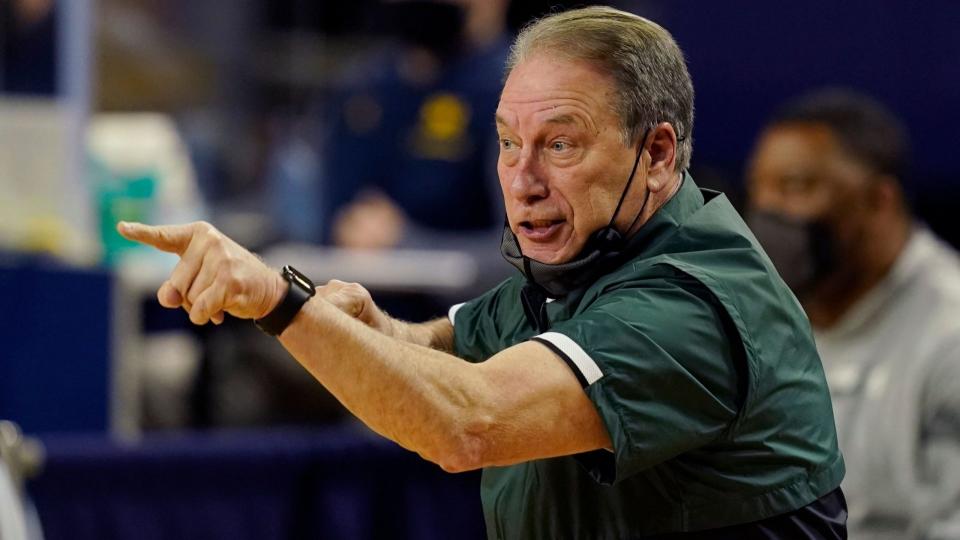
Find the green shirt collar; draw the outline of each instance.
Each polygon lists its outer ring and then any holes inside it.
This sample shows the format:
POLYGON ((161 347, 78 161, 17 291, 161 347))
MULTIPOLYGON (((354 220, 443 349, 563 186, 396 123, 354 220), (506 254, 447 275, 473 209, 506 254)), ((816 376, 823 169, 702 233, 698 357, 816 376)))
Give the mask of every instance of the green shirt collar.
POLYGON ((704 205, 704 196, 688 172, 684 171, 680 186, 677 191, 634 235, 629 242, 639 248, 638 255, 642 256, 649 253, 663 239, 669 236, 678 229, 694 214, 704 205))

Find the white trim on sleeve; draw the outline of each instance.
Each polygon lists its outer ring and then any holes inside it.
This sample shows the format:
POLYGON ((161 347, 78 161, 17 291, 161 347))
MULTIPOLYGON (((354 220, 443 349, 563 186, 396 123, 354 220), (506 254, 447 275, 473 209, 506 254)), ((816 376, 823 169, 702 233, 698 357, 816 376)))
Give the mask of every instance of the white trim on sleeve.
POLYGON ((461 307, 465 305, 465 301, 464 303, 455 304, 449 308, 448 313, 448 318, 451 324, 455 326, 455 317, 457 312, 461 307))
POLYGON ((604 375, 595 361, 574 341, 566 335, 556 332, 548 332, 540 334, 536 337, 552 344, 569 358, 569 359, 577 368, 583 376, 588 385, 592 384, 604 375))

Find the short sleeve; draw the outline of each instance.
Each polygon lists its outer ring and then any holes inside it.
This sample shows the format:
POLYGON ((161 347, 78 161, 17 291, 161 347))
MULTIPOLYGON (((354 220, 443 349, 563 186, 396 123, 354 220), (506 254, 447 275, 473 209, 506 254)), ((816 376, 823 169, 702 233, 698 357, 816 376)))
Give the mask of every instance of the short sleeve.
POLYGON ((705 445, 723 434, 736 415, 738 399, 738 368, 734 359, 736 347, 729 341, 724 309, 707 289, 690 276, 679 276, 646 281, 641 285, 626 287, 601 295, 580 313, 551 327, 550 331, 531 338, 550 348, 569 364, 599 412, 612 440, 614 452, 600 451, 578 456, 580 462, 599 483, 611 484, 687 451, 705 445))
MULTIPOLYGON (((519 290, 514 278, 506 280, 482 295, 465 303, 453 305, 448 311, 448 317, 454 328, 454 355, 471 362, 481 362, 514 344, 517 338, 517 331, 524 323, 522 311, 517 305, 519 290)), ((522 336, 525 340, 532 332, 522 336)))

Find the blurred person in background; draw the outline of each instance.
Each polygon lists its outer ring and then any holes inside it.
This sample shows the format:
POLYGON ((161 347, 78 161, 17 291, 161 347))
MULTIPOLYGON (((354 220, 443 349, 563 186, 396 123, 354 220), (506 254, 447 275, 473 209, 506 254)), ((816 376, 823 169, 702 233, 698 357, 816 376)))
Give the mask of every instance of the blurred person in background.
POLYGON ((53 0, 1 0, 0 5, 0 93, 5 92, 36 95, 48 95, 56 93, 56 20, 53 0))
POLYGON ((794 290, 809 317, 831 390, 840 442, 849 470, 842 486, 849 499, 851 538, 897 538, 940 537, 950 514, 960 510, 960 263, 955 252, 912 216, 903 188, 908 158, 908 138, 899 121, 879 103, 866 96, 843 90, 822 90, 788 103, 760 134, 748 169, 749 223, 788 285, 794 290))
MULTIPOLYGON (((503 217, 496 172, 497 134, 490 116, 497 103, 504 64, 510 43, 506 30, 508 0, 384 1, 373 12, 371 38, 386 34, 387 38, 331 79, 335 88, 302 124, 319 124, 307 133, 285 133, 272 150, 266 173, 270 199, 271 224, 283 240, 315 242, 351 249, 389 250, 395 248, 443 249, 469 253, 479 268, 479 288, 494 284, 508 274, 496 253, 503 217)), ((214 423, 242 424, 271 422, 313 423, 338 420, 343 408, 320 399, 314 380, 290 362, 282 349, 244 326, 232 337, 213 336, 211 414, 214 423), (256 395, 258 399, 235 399, 240 395, 256 395)), ((422 294, 373 291, 390 312, 413 313, 412 318, 433 318, 449 304, 422 294)), ((350 50, 362 48, 359 38, 350 50)))
POLYGON ((469 250, 475 248, 493 253, 502 221, 502 208, 498 201, 496 173, 496 132, 487 114, 495 108, 509 42, 505 29, 508 0, 467 0, 405 1, 385 2, 383 18, 400 45, 356 70, 345 92, 333 101, 332 124, 322 156, 325 161, 321 192, 324 240, 341 247, 378 249, 398 247, 424 247, 469 250))

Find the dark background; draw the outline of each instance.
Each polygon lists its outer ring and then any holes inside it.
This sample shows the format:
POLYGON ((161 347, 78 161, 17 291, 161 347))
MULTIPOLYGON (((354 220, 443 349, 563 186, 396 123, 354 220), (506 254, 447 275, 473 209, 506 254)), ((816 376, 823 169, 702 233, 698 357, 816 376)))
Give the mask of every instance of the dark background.
MULTIPOLYGON (((744 161, 764 120, 786 99, 821 86, 846 86, 876 96, 904 120, 913 140, 914 166, 906 183, 919 215, 955 245, 960 244, 960 231, 951 218, 960 183, 954 154, 958 139, 955 129, 960 119, 960 5, 950 0, 931 0, 919 3, 902 0, 838 2, 819 0, 797 3, 747 1, 648 0, 611 2, 617 6, 648 17, 668 27, 686 53, 697 93, 693 168, 701 182, 725 187, 735 201, 740 198, 744 161)), ((94 110, 161 109, 169 112, 185 123, 202 112, 216 134, 197 151, 201 186, 213 206, 257 199, 264 192, 264 163, 272 142, 338 88, 337 71, 354 58, 351 54, 376 42, 384 33, 383 7, 378 1, 244 0, 228 4, 174 0, 161 3, 142 0, 104 0, 98 3, 97 44, 102 46, 104 30, 127 23, 114 12, 137 11, 153 24, 157 34, 139 43, 146 51, 153 47, 189 66, 187 84, 175 81, 151 94, 126 95, 109 71, 117 65, 101 46, 95 54, 94 110), (236 148, 248 150, 238 157, 236 148)), ((48 20, 25 30, 13 27, 9 0, 1 0, 0 13, 0 88, 11 93, 49 93, 56 90, 56 27, 48 20)), ((545 11, 590 4, 586 2, 514 1, 507 19, 512 32, 545 11)))

